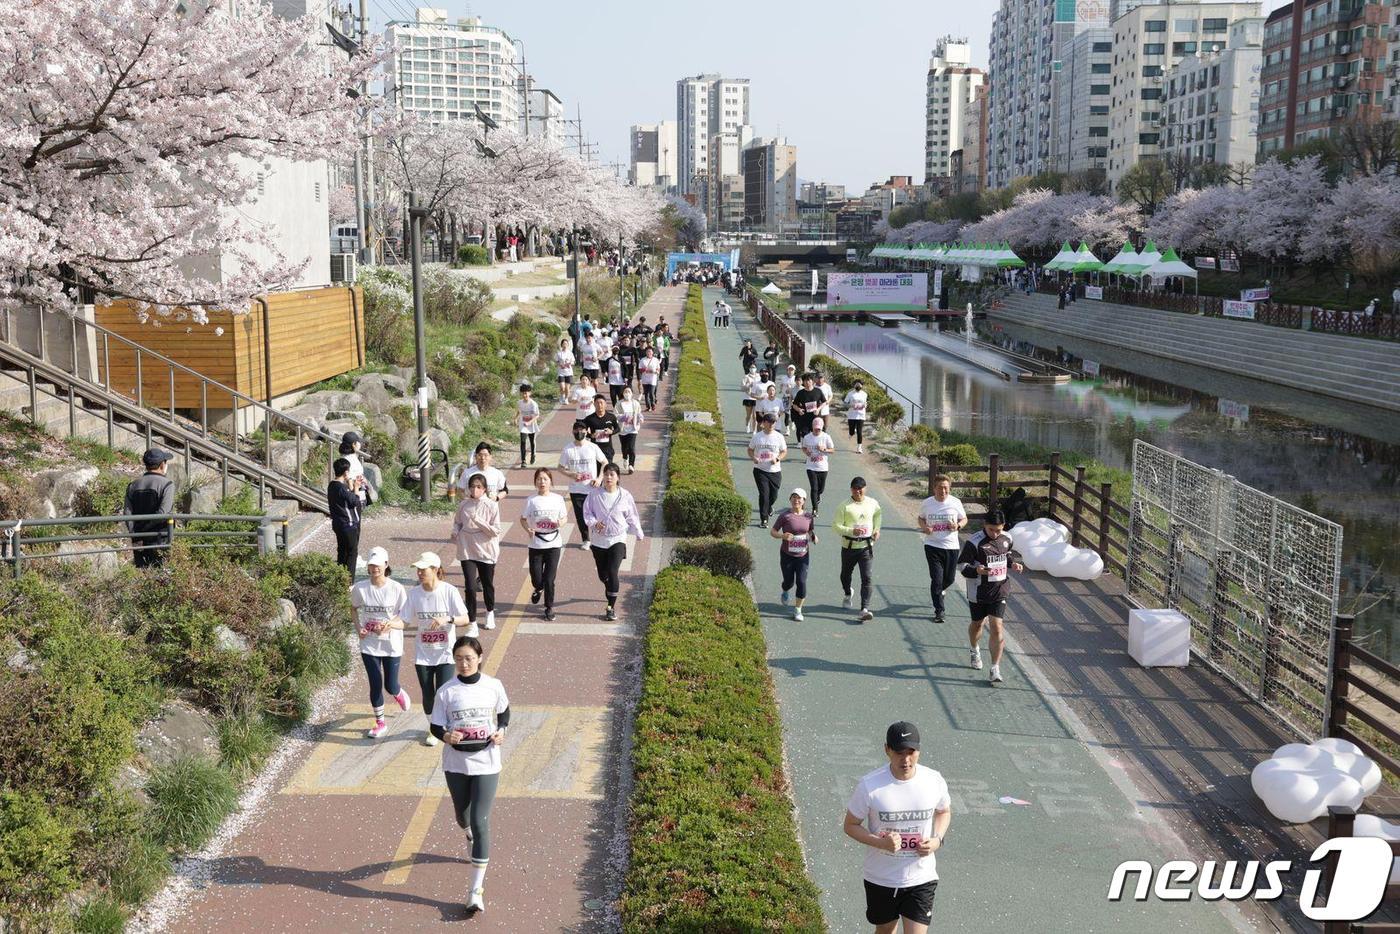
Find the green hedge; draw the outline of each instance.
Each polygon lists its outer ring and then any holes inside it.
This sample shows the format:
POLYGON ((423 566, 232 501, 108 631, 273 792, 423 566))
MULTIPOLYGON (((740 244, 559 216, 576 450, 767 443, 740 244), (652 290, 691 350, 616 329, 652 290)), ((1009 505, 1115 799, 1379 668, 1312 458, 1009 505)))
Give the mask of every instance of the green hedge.
POLYGON ((861 380, 868 396, 867 417, 874 424, 887 427, 896 424, 906 414, 902 405, 894 399, 866 373, 858 368, 846 366, 830 356, 817 353, 806 362, 809 370, 819 370, 827 375, 839 398, 850 390, 856 380, 861 380))
POLYGON ((678 540, 671 561, 677 565, 694 566, 708 571, 716 575, 742 579, 751 573, 753 568, 753 555, 745 544, 725 538, 701 537, 678 540))
POLYGON ((624 932, 824 931, 817 890, 806 874, 783 766, 781 723, 769 675, 760 618, 744 583, 696 568, 670 567, 657 576, 644 650, 644 670, 633 744, 635 782, 630 828, 632 854, 621 905, 624 932))

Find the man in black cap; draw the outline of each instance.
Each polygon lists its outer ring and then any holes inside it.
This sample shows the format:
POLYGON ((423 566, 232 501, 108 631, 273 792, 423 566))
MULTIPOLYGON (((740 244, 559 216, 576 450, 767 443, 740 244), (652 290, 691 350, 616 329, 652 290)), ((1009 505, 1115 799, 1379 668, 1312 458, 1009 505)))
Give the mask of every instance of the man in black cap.
POLYGON ((334 461, 332 467, 335 477, 328 485, 327 494, 333 532, 337 543, 337 563, 346 569, 352 583, 355 577, 358 560, 358 546, 361 528, 361 502, 350 479, 351 464, 347 458, 341 457, 334 461))
MULTIPOLYGON (((167 476, 168 462, 174 457, 170 452, 157 448, 149 448, 142 458, 147 473, 127 485, 123 510, 126 515, 151 515, 168 514, 174 511, 175 483, 167 476)), ((133 537, 134 565, 139 568, 163 566, 171 540, 171 525, 167 519, 129 521, 128 525, 133 537)))
POLYGON ((875 926, 876 934, 893 934, 902 919, 904 934, 924 934, 928 929, 938 877, 934 853, 940 849, 952 818, 949 789, 940 772, 918 764, 920 735, 914 724, 902 720, 888 726, 884 749, 889 762, 861 778, 847 806, 843 827, 846 835, 868 847, 863 868, 867 920, 875 926))

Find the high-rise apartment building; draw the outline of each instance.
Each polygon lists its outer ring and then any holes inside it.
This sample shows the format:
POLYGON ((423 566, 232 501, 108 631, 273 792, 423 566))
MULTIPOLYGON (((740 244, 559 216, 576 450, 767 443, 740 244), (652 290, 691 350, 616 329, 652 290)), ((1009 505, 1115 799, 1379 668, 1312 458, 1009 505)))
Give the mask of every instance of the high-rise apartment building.
POLYGON ((1066 173, 1081 173, 1105 170, 1108 156, 1110 99, 1113 65, 1113 45, 1112 30, 1108 28, 1093 28, 1074 36, 1067 45, 1064 59, 1056 76, 1056 95, 1061 104, 1055 132, 1054 170, 1066 173))
POLYGON ((474 119, 474 104, 501 126, 517 126, 522 118, 522 79, 515 57, 514 40, 501 29, 485 25, 479 17, 449 20, 446 10, 419 7, 414 22, 391 21, 386 28, 386 40, 392 51, 386 65, 386 92, 401 110, 434 120, 474 119))
POLYGON ((796 147, 788 144, 784 137, 772 138, 754 138, 742 151, 742 159, 744 183, 744 224, 775 232, 796 226, 798 222, 796 199, 798 188, 796 147))
POLYGON ((677 169, 679 190, 685 194, 693 193, 695 177, 709 174, 709 139, 715 134, 735 130, 749 123, 749 80, 726 78, 713 73, 680 79, 677 83, 677 104, 676 119, 679 149, 677 169))
POLYGON ((1383 0, 1295 0, 1268 15, 1264 28, 1261 111, 1258 131, 1260 156, 1333 134, 1351 120, 1372 121, 1384 114, 1387 80, 1387 59, 1392 51, 1386 33, 1396 31, 1397 11, 1383 0))
POLYGON ((957 194, 982 191, 986 186, 986 155, 988 86, 984 84, 974 89, 967 116, 963 123, 960 147, 951 154, 950 163, 951 193, 957 194))
POLYGON ((1158 2, 1136 6, 1112 22, 1114 62, 1110 97, 1109 148, 1106 172, 1109 185, 1115 185, 1125 172, 1140 160, 1157 155, 1163 134, 1163 109, 1166 73, 1188 55, 1224 51, 1233 23, 1259 16, 1259 2, 1158 2))
POLYGON ((1062 66, 1069 40, 1086 30, 1107 25, 1108 8, 1103 0, 1000 0, 992 31, 989 70, 987 177, 989 187, 1002 188, 1015 178, 1053 169, 1054 134, 1060 105, 1056 92, 1055 76, 1062 66))
POLYGON ((662 187, 669 190, 676 187, 678 156, 677 127, 675 121, 663 121, 653 124, 632 125, 630 133, 630 156, 629 183, 633 185, 662 187))
POLYGON ((1251 164, 1255 161, 1259 117, 1262 53, 1263 17, 1240 20, 1232 25, 1225 50, 1202 52, 1186 56, 1166 74, 1166 90, 1160 151, 1190 163, 1251 164))
POLYGON ((926 132, 925 183, 951 176, 951 154, 962 147, 964 128, 970 116, 977 91, 984 83, 985 75, 980 69, 971 66, 971 48, 967 40, 943 37, 936 44, 928 68, 926 84, 926 132))
POLYGON ((529 84, 528 108, 522 108, 519 130, 523 135, 542 137, 559 146, 565 145, 566 127, 563 103, 551 90, 534 86, 533 81, 522 79, 522 84, 529 84))
POLYGON ((709 171, 704 193, 707 222, 710 230, 737 230, 742 225, 745 212, 743 150, 753 138, 752 128, 744 125, 735 129, 718 132, 711 136, 708 159, 709 171))

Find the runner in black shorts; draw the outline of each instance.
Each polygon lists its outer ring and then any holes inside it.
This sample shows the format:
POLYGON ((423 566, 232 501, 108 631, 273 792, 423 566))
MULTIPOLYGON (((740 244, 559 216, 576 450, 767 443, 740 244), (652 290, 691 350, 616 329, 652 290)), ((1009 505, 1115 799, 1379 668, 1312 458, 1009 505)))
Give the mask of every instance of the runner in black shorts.
POLYGON ((984 619, 990 627, 989 642, 992 654, 992 664, 988 681, 994 684, 1002 681, 999 665, 1004 647, 1003 622, 1007 604, 1006 599, 1010 589, 1009 572, 1023 570, 1019 554, 1014 548, 1011 538, 1004 533, 1005 517, 1001 511, 994 510, 985 516, 983 530, 965 541, 959 557, 963 575, 966 579, 971 622, 968 631, 971 648, 970 666, 978 671, 983 667, 979 644, 984 619))

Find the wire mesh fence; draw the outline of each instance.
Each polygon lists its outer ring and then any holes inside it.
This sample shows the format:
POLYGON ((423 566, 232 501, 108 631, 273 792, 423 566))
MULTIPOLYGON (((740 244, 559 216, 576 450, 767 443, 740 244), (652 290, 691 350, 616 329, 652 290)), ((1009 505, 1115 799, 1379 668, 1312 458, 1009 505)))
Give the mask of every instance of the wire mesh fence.
POLYGON ((1127 578, 1130 594, 1146 605, 1178 609, 1191 619, 1193 650, 1249 694, 1306 736, 1320 736, 1326 722, 1333 623, 1337 610, 1342 538, 1341 526, 1139 439, 1134 445, 1132 510, 1127 578))

